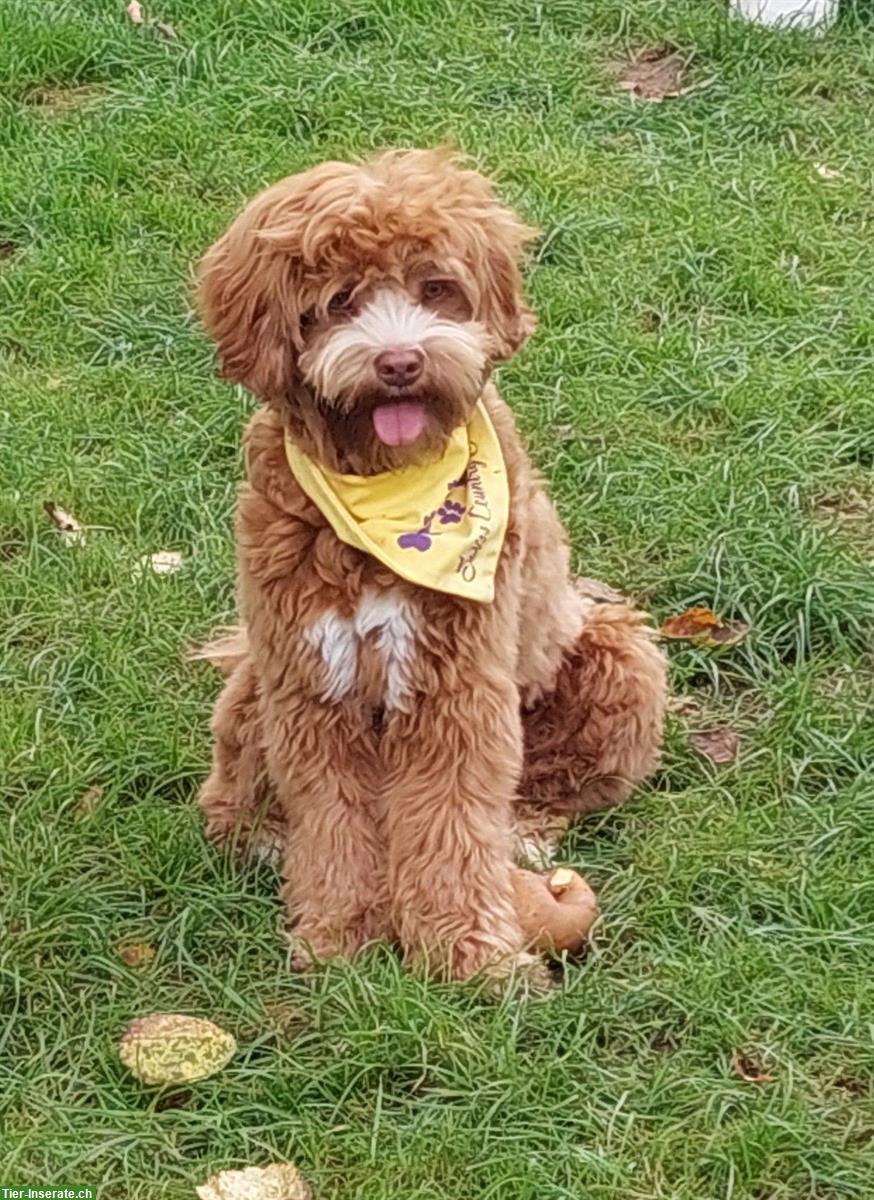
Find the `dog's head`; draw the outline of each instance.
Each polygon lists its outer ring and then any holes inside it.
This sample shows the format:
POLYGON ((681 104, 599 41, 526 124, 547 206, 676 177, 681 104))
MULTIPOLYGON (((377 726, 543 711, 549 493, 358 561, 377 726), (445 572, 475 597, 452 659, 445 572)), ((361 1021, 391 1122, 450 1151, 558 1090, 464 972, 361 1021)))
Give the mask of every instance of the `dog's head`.
POLYGON ((387 152, 362 165, 327 163, 283 180, 256 197, 206 255, 201 266, 200 299, 206 326, 216 341, 225 375, 281 409, 293 434, 328 465, 366 474, 434 454, 454 428, 466 422, 494 363, 512 355, 533 331, 534 320, 522 297, 519 263, 525 242, 535 233, 498 202, 486 180, 442 151, 387 152))

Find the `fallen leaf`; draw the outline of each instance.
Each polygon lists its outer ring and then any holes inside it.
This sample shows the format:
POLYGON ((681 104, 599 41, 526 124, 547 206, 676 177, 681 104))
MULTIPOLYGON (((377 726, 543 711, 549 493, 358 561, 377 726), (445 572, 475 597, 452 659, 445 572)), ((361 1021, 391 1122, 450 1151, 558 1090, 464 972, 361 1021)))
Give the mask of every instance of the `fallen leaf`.
POLYGON ((821 163, 814 163, 814 170, 819 177, 825 180, 833 180, 843 178, 842 172, 838 170, 829 167, 825 164, 821 163))
POLYGON ((155 22, 155 28, 170 40, 177 40, 177 35, 175 29, 171 24, 164 22, 155 22))
POLYGON ((623 594, 602 581, 588 577, 575 577, 574 584, 577 592, 585 598, 600 603, 621 603, 626 600, 623 594))
POLYGON ((721 765, 733 762, 737 756, 739 748, 739 735, 729 727, 719 726, 690 733, 690 742, 699 752, 707 757, 716 764, 721 765))
POLYGON ((261 1167, 250 1167, 239 1170, 228 1170, 219 1173, 194 1189, 201 1200, 311 1200, 311 1191, 296 1167, 288 1162, 261 1167))
POLYGON ((126 11, 131 22, 138 25, 143 23, 144 20, 142 7, 138 0, 131 0, 127 6, 126 11))
POLYGON ((86 790, 77 804, 74 810, 74 816, 76 820, 82 820, 92 815, 100 805, 104 792, 104 787, 101 785, 94 785, 86 790))
POLYGON ((667 702, 667 711, 674 715, 687 717, 700 715, 702 711, 702 707, 701 703, 697 698, 687 695, 680 696, 670 696, 667 702))
POLYGON ((70 545, 83 544, 85 540, 85 533, 83 527, 77 519, 54 502, 46 501, 43 506, 45 510, 61 532, 61 537, 65 544, 70 545))
POLYGON ((741 641, 749 631, 749 626, 742 622, 734 620, 725 620, 706 607, 692 607, 683 613, 668 618, 661 624, 660 633, 668 639, 692 641, 699 645, 712 648, 732 646, 741 641))
POLYGON ((748 1082, 757 1083, 766 1083, 773 1082, 773 1075, 767 1071, 757 1056, 747 1052, 735 1051, 732 1056, 731 1063, 732 1070, 738 1077, 748 1082))
POLYGON ((130 967, 139 967, 154 959, 156 954, 155 948, 147 943, 136 942, 125 944, 119 947, 118 953, 123 962, 130 967))
POLYGON ((159 1013, 136 1019, 129 1024, 119 1043, 119 1053, 121 1060, 134 1076, 146 1085, 185 1083, 203 1079, 223 1069, 237 1050, 234 1037, 208 1020, 184 1015, 159 1013))
POLYGON ((633 59, 617 64, 614 69, 618 77, 618 88, 628 91, 638 98, 647 102, 658 102, 683 95, 686 90, 683 75, 687 63, 678 48, 669 43, 664 43, 639 51, 633 59))
POLYGON ((146 571, 151 570, 154 574, 164 575, 174 573, 181 567, 183 560, 181 553, 173 551, 159 551, 143 557, 134 565, 132 574, 135 579, 141 578, 146 571))

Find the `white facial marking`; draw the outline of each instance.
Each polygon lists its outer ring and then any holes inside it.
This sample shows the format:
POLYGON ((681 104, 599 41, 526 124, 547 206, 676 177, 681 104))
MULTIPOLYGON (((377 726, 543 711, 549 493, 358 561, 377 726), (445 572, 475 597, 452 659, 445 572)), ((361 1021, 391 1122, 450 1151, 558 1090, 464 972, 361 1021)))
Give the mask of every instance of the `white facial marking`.
POLYGON ((332 610, 326 611, 305 633, 306 640, 320 655, 327 669, 323 699, 333 702, 340 700, 355 688, 358 666, 358 651, 361 640, 371 633, 377 633, 376 645, 384 660, 386 674, 384 703, 387 709, 403 709, 412 694, 411 670, 416 631, 415 612, 409 601, 399 593, 366 591, 352 619, 342 618, 332 610))
POLYGON ((457 323, 443 320, 431 311, 411 302, 397 292, 382 289, 351 323, 355 329, 357 338, 364 340, 371 348, 376 349, 398 346, 417 346, 426 339, 427 335, 440 326, 455 329, 457 323))
POLYGON ((485 364, 485 335, 481 326, 474 322, 460 322, 443 318, 392 290, 380 290, 360 313, 334 330, 317 353, 303 353, 300 361, 301 369, 319 394, 330 401, 344 394, 354 396, 358 389, 367 390, 374 382, 367 373, 377 355, 383 350, 391 348, 414 348, 419 350, 445 373, 458 374, 473 388, 480 384, 485 364))

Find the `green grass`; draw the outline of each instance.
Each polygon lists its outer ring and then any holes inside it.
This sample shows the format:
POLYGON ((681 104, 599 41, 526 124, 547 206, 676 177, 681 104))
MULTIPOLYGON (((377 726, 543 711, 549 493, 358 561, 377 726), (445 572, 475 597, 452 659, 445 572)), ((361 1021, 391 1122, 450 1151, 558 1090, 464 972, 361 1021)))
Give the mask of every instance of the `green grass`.
POLYGON ((872 602, 874 29, 862 5, 824 40, 728 24, 720 0, 200 0, 167 0, 149 14, 175 24, 176 42, 126 20, 123 1, 4 0, 0 13, 0 770, 4 817, 0 841, 0 1183, 97 1184, 101 1200, 184 1199, 215 1168, 293 1158, 324 1200, 817 1200, 871 1197, 874 1168, 874 797, 871 784, 872 602), (750 639, 719 657, 672 645, 673 686, 697 697, 701 716, 670 719, 664 770, 631 804, 581 827, 567 851, 600 892, 604 915, 595 950, 546 1003, 491 1003, 473 987, 430 986, 404 975, 389 951, 303 979, 286 971, 274 875, 224 859, 205 843, 193 799, 208 762, 208 713, 218 680, 179 651, 233 611, 231 512, 248 398, 220 383, 190 307, 191 265, 248 195, 273 178, 330 156, 449 139, 471 153, 543 235, 529 277, 541 331, 501 380, 571 529, 577 566, 643 597, 659 618, 698 602, 751 622, 750 639), (236 1032, 241 1050, 222 1075, 169 1097, 146 1092, 121 1069, 114 1043, 129 1018, 155 1009, 206 1014, 236 1032), (694 92, 665 105, 638 105, 613 85, 611 61, 663 38, 691 53, 694 92), (738 763, 718 771, 688 745, 689 728, 730 723, 743 738, 738 763), (91 528, 85 546, 65 546, 41 507, 56 500, 91 528), (133 578, 133 563, 162 548, 185 555, 176 576, 133 578), (152 942, 156 959, 135 971, 116 949, 126 939, 152 942), (771 1082, 746 1082, 731 1069, 736 1050, 766 1065, 771 1082))

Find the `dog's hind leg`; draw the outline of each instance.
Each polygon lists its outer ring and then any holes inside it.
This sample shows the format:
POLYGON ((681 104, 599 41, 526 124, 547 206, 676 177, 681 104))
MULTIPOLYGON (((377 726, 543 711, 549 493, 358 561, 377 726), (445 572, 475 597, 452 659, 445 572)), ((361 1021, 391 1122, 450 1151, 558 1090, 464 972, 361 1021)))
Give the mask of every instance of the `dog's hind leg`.
POLYGON ((654 770, 659 761, 666 694, 666 663, 643 616, 622 603, 597 603, 588 608, 578 638, 564 656, 553 689, 523 712, 525 759, 519 791, 520 815, 543 812, 544 822, 606 808, 624 801, 636 785, 654 770))
POLYGON ((205 816, 207 835, 216 840, 229 842, 237 849, 274 862, 280 861, 285 838, 285 823, 268 777, 263 747, 256 678, 250 658, 244 654, 229 662, 230 673, 214 709, 211 726, 214 737, 212 768, 200 791, 199 804, 205 816))

